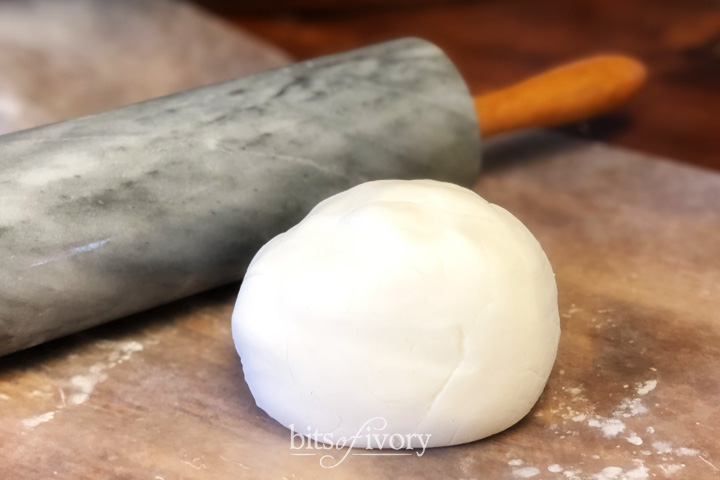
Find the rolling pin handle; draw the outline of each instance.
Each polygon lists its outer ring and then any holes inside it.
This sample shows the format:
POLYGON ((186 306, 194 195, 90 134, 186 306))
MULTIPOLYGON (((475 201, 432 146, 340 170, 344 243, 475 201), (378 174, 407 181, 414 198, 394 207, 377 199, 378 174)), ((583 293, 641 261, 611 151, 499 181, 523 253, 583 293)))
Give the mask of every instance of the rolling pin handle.
POLYGON ((612 110, 627 102, 644 85, 647 75, 647 69, 641 62, 630 57, 619 55, 604 55, 584 59, 558 67, 505 88, 474 97, 475 106, 479 116, 483 136, 490 136, 512 130, 537 127, 550 127, 574 122, 602 114, 612 110))

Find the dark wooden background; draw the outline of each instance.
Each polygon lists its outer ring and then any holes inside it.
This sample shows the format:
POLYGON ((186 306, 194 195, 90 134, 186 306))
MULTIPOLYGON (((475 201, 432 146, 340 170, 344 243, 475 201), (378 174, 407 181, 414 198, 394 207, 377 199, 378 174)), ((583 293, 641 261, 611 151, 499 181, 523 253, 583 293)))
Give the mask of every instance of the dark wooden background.
POLYGON ((622 52, 631 54, 646 62, 650 70, 649 85, 632 104, 618 114, 567 127, 564 131, 720 170, 720 2, 716 0, 627 0, 612 2, 605 0, 494 0, 472 1, 364 0, 282 0, 221 2, 207 0, 199 2, 220 13, 229 21, 275 43, 300 59, 326 54, 406 35, 420 36, 438 44, 456 61, 475 93, 502 86, 559 63, 602 52, 622 52))

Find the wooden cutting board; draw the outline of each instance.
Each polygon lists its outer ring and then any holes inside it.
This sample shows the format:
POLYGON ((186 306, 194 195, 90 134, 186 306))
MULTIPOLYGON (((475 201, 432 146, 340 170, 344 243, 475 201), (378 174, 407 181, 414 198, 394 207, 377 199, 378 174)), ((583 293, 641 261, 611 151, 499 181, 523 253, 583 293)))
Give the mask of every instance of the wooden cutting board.
MULTIPOLYGON (((483 196, 515 213, 534 232, 546 250, 557 275, 563 332, 557 362, 541 400, 526 418, 510 430, 473 444, 430 450, 419 456, 361 456, 350 454, 334 469, 321 468, 318 455, 291 456, 289 432, 257 409, 242 376, 241 365, 231 341, 230 320, 237 284, 0 359, 0 428, 0 477, 20 479, 55 478, 239 479, 378 478, 503 478, 572 479, 715 478, 719 476, 720 326, 720 176, 665 160, 544 132, 504 138, 491 142, 486 148, 485 171, 475 187, 483 196)), ((333 361, 318 351, 315 362, 333 361)), ((338 461, 346 452, 332 452, 338 461)))
MULTIPOLYGON (((720 449, 715 438, 720 425, 715 415, 720 398, 720 259, 720 177, 653 158, 544 133, 495 141, 486 149, 486 171, 475 188, 489 199, 516 213, 542 241, 558 276, 563 332, 558 361, 540 402, 527 418, 507 432, 473 444, 429 451, 421 457, 349 456, 333 470, 320 468, 318 456, 291 456, 289 432, 257 410, 248 391, 230 337, 230 317, 237 284, 0 359, 0 479, 93 478, 201 479, 403 478, 714 478, 720 474, 720 449)), ((7 131, 66 118, 266 68, 288 61, 280 51, 241 35, 188 5, 167 1, 63 0, 2 2, 0 37, 0 130, 7 131)))

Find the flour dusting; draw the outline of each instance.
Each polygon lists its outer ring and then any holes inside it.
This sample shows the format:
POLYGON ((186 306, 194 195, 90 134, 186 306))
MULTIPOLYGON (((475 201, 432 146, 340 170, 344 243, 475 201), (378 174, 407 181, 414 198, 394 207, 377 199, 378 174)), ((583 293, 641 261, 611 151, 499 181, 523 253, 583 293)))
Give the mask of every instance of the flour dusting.
POLYGON ((683 466, 682 464, 669 464, 665 465, 661 465, 659 466, 660 468, 666 476, 673 475, 673 474, 678 472, 678 471, 682 470, 683 466))
POLYGON ((36 389, 30 392, 29 396, 32 397, 48 398, 52 396, 52 394, 50 393, 41 391, 36 389))
POLYGON ((684 447, 680 447, 675 449, 675 454, 679 456, 698 456, 700 452, 698 450, 684 447))
POLYGON ((638 467, 625 473, 624 478, 628 480, 644 480, 649 478, 649 469, 641 463, 638 467))
POLYGON ((70 396, 70 402, 76 405, 86 402, 95 389, 96 385, 108 379, 106 371, 108 366, 101 364, 96 364, 91 367, 89 373, 85 375, 78 375, 71 378, 70 383, 70 391, 72 392, 70 396))
POLYGON ((620 433, 624 431, 626 427, 624 423, 618 419, 612 418, 608 419, 606 418, 598 417, 590 420, 588 423, 589 427, 598 428, 602 430, 603 434, 606 438, 614 438, 620 433))
POLYGON ((55 415, 56 411, 51 411, 43 414, 22 420, 23 425, 28 428, 32 428, 49 421, 53 419, 55 415))
POLYGON ((652 379, 654 380, 649 380, 643 383, 639 384, 637 390, 636 390, 639 395, 645 395, 655 389, 657 385, 657 380, 652 379))
POLYGON ((634 398, 632 399, 624 399, 618 407, 614 413, 614 416, 627 418, 647 413, 648 411, 647 407, 645 407, 640 398, 634 398))
POLYGON ((652 443, 652 447, 660 454, 671 453, 673 449, 671 443, 669 442, 657 441, 652 443))
POLYGON ((138 352, 143 350, 143 346, 139 342, 133 341, 113 343, 102 343, 101 347, 113 349, 108 358, 109 363, 98 363, 91 366, 88 373, 84 375, 77 375, 71 378, 70 383, 70 402, 76 405, 85 403, 90 397, 98 384, 104 382, 108 377, 107 371, 130 359, 134 352, 138 352))
MULTIPOLYGON (((553 395, 549 412, 553 418, 560 417, 559 421, 550 424, 546 427, 560 439, 584 435, 588 426, 591 431, 599 431, 599 437, 605 439, 606 449, 618 449, 627 464, 605 466, 600 470, 587 468, 584 464, 564 466, 556 462, 546 467, 548 478, 568 480, 647 480, 653 477, 681 476, 680 472, 686 467, 684 457, 693 457, 708 464, 713 470, 720 471, 696 449, 676 446, 658 436, 654 427, 639 423, 644 415, 648 414, 652 405, 659 407, 658 403, 645 403, 648 394, 658 387, 658 379, 649 379, 644 381, 622 385, 624 395, 617 400, 616 406, 608 416, 599 415, 595 410, 597 403, 586 398, 582 386, 565 386, 560 388, 566 396, 553 395), (652 460, 651 467, 644 464, 652 460), (642 445, 644 449, 635 449, 642 445)), ((512 475, 517 478, 529 478, 540 474, 540 470, 532 465, 531 461, 512 460, 508 463, 512 468, 512 475)), ((601 455, 591 455, 592 460, 601 460, 601 455)), ((650 371, 657 372, 654 366, 650 371)))
MULTIPOLYGON (((56 413, 71 405, 80 405, 88 401, 97 385, 108 379, 108 371, 114 368, 121 363, 130 359, 133 354, 144 349, 143 345, 135 341, 127 341, 123 342, 102 342, 97 345, 104 349, 111 349, 106 363, 94 363, 85 374, 76 375, 69 379, 67 388, 58 388, 61 402, 56 410, 22 420, 22 424, 29 429, 54 419, 56 413), (66 402, 66 389, 68 393, 68 402, 66 402)), ((45 397, 53 395, 35 389, 29 395, 35 397, 45 397)))
POLYGON ((623 473, 623 469, 619 467, 614 466, 610 466, 602 469, 602 471, 592 477, 597 480, 608 480, 617 479, 623 473))
POLYGON ((569 393, 574 397, 576 397, 578 396, 582 393, 582 389, 577 387, 572 387, 565 390, 569 393))
POLYGON ((530 478, 536 476, 540 473, 539 469, 535 467, 524 467, 522 468, 513 469, 513 476, 520 478, 530 478))

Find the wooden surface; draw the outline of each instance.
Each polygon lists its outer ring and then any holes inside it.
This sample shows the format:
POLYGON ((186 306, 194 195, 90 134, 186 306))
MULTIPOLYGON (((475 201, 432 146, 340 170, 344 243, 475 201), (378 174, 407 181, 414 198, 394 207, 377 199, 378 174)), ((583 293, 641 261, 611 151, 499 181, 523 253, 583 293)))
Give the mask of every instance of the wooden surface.
MULTIPOLYGON (((524 221, 543 243, 557 274, 563 330, 558 360, 543 396, 531 414, 509 431, 473 444, 429 451, 422 457, 350 457, 333 471, 319 468, 317 457, 290 457, 289 432, 259 411, 249 395, 230 336, 230 317, 237 284, 0 359, 0 478, 238 479, 247 478, 601 478, 717 478, 720 473, 717 406, 720 401, 720 262, 720 176, 641 155, 553 137, 496 139, 485 151, 486 170, 475 188, 487 198, 509 209, 524 221)), ((673 7, 668 1, 657 2, 663 14, 632 1, 613 14, 587 1, 557 16, 580 24, 598 16, 596 28, 567 27, 579 34, 569 42, 551 11, 562 2, 552 0, 544 13, 523 14, 528 2, 491 2, 453 7, 459 10, 408 12, 386 11, 379 17, 348 17, 337 24, 322 18, 309 25, 293 19, 251 20, 248 25, 291 47, 296 55, 309 56, 318 48, 333 51, 406 32, 387 33, 405 20, 404 28, 428 31, 454 18, 459 26, 454 34, 448 27, 441 38, 478 90, 512 81, 546 66, 549 61, 570 59, 611 38, 610 49, 634 42, 647 57, 658 79, 624 116, 610 122, 611 140, 701 163, 715 157, 716 68, 702 62, 709 51, 653 57, 656 44, 673 46, 676 53, 711 40, 716 18, 704 1, 673 7), (527 35, 527 26, 537 26, 539 38, 527 35)), ((243 58, 230 56, 217 69, 222 74, 243 58)), ((226 31, 215 40, 230 40, 226 31)), ((168 66, 164 75, 177 74, 168 66)))
MULTIPOLYGON (((495 140, 486 151, 487 170, 475 187, 482 195, 514 212, 537 236, 547 252, 558 278, 562 332, 558 358, 547 388, 532 413, 512 429, 488 439, 463 446, 427 451, 422 458, 351 456, 332 471, 319 467, 317 456, 290 456, 289 432, 256 408, 242 377, 241 365, 230 338, 230 317, 237 284, 14 355, 0 359, 2 478, 191 478, 195 479, 328 478, 515 478, 531 474, 542 479, 647 478, 717 478, 720 465, 717 406, 720 401, 720 277, 720 176, 662 160, 551 136, 530 137, 495 140)), ((317 362, 332 361, 318 352, 317 362)))
POLYGON ((647 63, 650 71, 649 86, 623 112, 567 128, 566 132, 714 168, 720 169, 720 6, 716 0, 629 0, 620 2, 557 0, 539 1, 529 0, 483 0, 428 2, 423 6, 367 6, 351 8, 341 0, 331 1, 289 0, 275 3, 276 11, 253 15, 237 11, 252 9, 252 2, 214 2, 216 8, 223 9, 227 19, 275 43, 300 59, 356 47, 373 42, 408 35, 421 36, 442 46, 464 73, 473 91, 479 93, 515 82, 546 68, 592 54, 618 52, 634 55, 647 63))

